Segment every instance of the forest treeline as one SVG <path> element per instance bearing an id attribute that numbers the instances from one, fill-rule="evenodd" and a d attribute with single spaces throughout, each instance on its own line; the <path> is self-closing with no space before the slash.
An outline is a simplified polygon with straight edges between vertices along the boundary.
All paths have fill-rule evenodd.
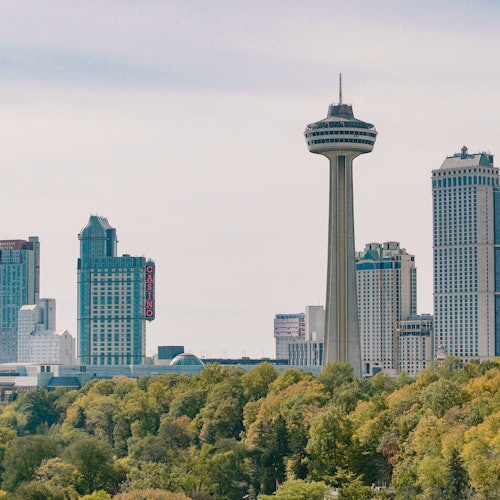
<path id="1" fill-rule="evenodd" d="M 115 499 L 119 500 L 252 499 L 323 500 L 326 491 L 338 490 L 338 499 L 500 499 L 500 363 L 494 361 L 461 363 L 457 358 L 447 358 L 440 366 L 434 365 L 414 380 L 403 373 L 395 381 L 381 373 L 368 380 L 357 380 L 349 364 L 332 363 L 318 376 L 289 368 L 280 375 L 270 363 L 262 363 L 248 372 L 217 364 L 209 364 L 196 376 L 173 374 L 135 379 L 120 377 L 90 381 L 78 391 L 36 389 L 0 406 L 0 499 Z"/>

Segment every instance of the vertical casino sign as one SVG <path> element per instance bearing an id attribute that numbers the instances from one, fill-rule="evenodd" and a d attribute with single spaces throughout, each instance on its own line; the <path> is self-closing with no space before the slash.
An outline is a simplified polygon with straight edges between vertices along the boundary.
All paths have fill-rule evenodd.
<path id="1" fill-rule="evenodd" d="M 151 321 L 155 319 L 155 266 L 154 262 L 146 262 L 145 269 L 145 320 Z"/>

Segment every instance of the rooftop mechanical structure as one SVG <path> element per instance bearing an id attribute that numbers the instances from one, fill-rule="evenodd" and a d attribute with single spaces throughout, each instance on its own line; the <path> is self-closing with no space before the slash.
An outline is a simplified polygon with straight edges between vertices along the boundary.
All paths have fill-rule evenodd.
<path id="1" fill-rule="evenodd" d="M 304 135 L 310 152 L 327 156 L 330 164 L 329 217 L 328 260 L 325 329 L 325 341 L 323 357 L 323 366 L 331 362 L 348 362 L 353 366 L 355 375 L 361 378 L 361 356 L 356 285 L 353 202 L 353 160 L 361 154 L 371 152 L 378 133 L 373 125 L 355 118 L 351 105 L 342 103 L 342 82 L 340 77 L 339 103 L 330 105 L 326 119 L 307 125 Z"/>

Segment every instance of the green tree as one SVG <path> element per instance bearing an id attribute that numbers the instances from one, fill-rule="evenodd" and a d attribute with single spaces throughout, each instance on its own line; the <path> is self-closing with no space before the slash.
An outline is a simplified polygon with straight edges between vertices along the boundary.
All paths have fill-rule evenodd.
<path id="1" fill-rule="evenodd" d="M 87 495 L 80 497 L 80 500 L 111 500 L 111 497 L 106 491 L 100 490 Z"/>
<path id="2" fill-rule="evenodd" d="M 351 384 L 356 381 L 352 365 L 346 362 L 333 362 L 325 366 L 320 374 L 317 378 L 318 382 L 322 383 L 330 394 L 332 394 L 343 385 L 347 384 Z"/>
<path id="3" fill-rule="evenodd" d="M 27 482 L 32 480 L 36 470 L 44 460 L 52 458 L 57 455 L 57 447 L 52 437 L 43 435 L 31 435 L 15 439 L 8 444 L 5 451 L 4 464 L 5 471 L 3 477 L 3 487 L 10 491 L 14 490 L 23 482 Z"/>
<path id="4" fill-rule="evenodd" d="M 32 481 L 30 482 L 21 484 L 15 494 L 15 498 L 21 500 L 65 500 L 72 497 L 67 497 L 64 491 L 56 487 L 37 481 Z"/>
<path id="5" fill-rule="evenodd" d="M 101 440 L 106 440 L 113 447 L 114 440 L 115 416 L 120 412 L 118 405 L 113 396 L 108 396 L 98 395 L 100 396 L 95 396 L 89 401 L 85 411 L 85 427 L 89 433 Z"/>
<path id="6" fill-rule="evenodd" d="M 77 498 L 78 496 L 77 492 L 78 486 L 81 482 L 82 478 L 79 472 L 73 465 L 63 462 L 58 456 L 44 461 L 38 468 L 35 473 L 35 481 L 55 488 L 60 491 L 64 492 L 67 498 Z"/>
<path id="7" fill-rule="evenodd" d="M 276 491 L 277 485 L 284 482 L 286 474 L 285 457 L 288 452 L 288 439 L 285 420 L 279 413 L 274 421 L 261 422 L 258 430 L 256 444 L 250 457 L 252 464 L 251 471 L 252 471 L 254 490 L 267 494 Z"/>
<path id="8" fill-rule="evenodd" d="M 47 425 L 49 427 L 58 421 L 60 416 L 55 404 L 55 398 L 45 389 L 37 389 L 23 395 L 19 400 L 18 405 L 18 410 L 24 414 L 26 418 L 25 430 L 30 433 L 35 433 L 38 427 L 43 424 Z"/>
<path id="9" fill-rule="evenodd" d="M 168 490 L 175 489 L 175 483 L 172 477 L 172 470 L 171 466 L 164 463 L 160 463 L 141 461 L 134 461 L 134 463 L 127 475 L 126 481 L 121 487 L 121 489 L 126 491 L 155 489 L 164 490 Z"/>
<path id="10" fill-rule="evenodd" d="M 185 416 L 174 419 L 170 418 L 164 418 L 156 435 L 148 435 L 143 438 L 132 438 L 129 442 L 129 455 L 136 460 L 149 461 L 166 464 L 171 463 L 178 449 L 187 449 L 194 441 L 190 426 L 191 422 L 189 418 Z"/>
<path id="11" fill-rule="evenodd" d="M 301 381 L 306 380 L 310 381 L 314 379 L 313 375 L 309 372 L 305 372 L 300 370 L 294 369 L 285 369 L 283 373 L 274 380 L 269 387 L 269 391 L 274 394 L 277 394 L 284 390 L 288 387 L 296 384 Z"/>
<path id="12" fill-rule="evenodd" d="M 446 466 L 445 479 L 446 485 L 444 490 L 445 498 L 447 500 L 460 500 L 468 498 L 469 482 L 468 473 L 460 456 L 457 449 L 453 448 L 452 452 Z"/>
<path id="13" fill-rule="evenodd" d="M 71 464 L 78 470 L 82 477 L 82 481 L 80 487 L 80 492 L 84 494 L 89 494 L 99 489 L 103 489 L 109 492 L 115 491 L 119 480 L 118 474 L 113 466 L 112 451 L 111 447 L 106 443 L 95 438 L 90 437 L 72 443 L 65 451 L 63 457 L 67 462 Z"/>
<path id="14" fill-rule="evenodd" d="M 268 362 L 264 362 L 259 364 L 241 377 L 241 381 L 245 398 L 248 401 L 254 401 L 265 397 L 269 391 L 270 385 L 275 381 L 278 376 L 278 372 L 276 368 Z"/>
<path id="15" fill-rule="evenodd" d="M 172 402 L 169 411 L 169 416 L 176 417 L 186 416 L 193 420 L 196 417 L 205 404 L 207 398 L 208 390 L 203 388 L 201 389 L 194 388 L 178 394 Z"/>
<path id="16" fill-rule="evenodd" d="M 371 500 L 373 497 L 373 492 L 371 487 L 363 485 L 361 478 L 357 477 L 340 488 L 338 492 L 338 500 Z"/>
<path id="17" fill-rule="evenodd" d="M 201 388 L 210 389 L 216 385 L 229 379 L 241 374 L 241 371 L 235 369 L 218 363 L 208 363 L 200 373 L 192 377 L 193 384 Z"/>
<path id="18" fill-rule="evenodd" d="M 303 480 L 290 480 L 283 483 L 273 495 L 260 495 L 258 499 L 265 500 L 272 500 L 276 499 L 291 500 L 323 500 L 325 497 L 325 493 L 328 489 L 327 485 L 323 482 L 307 482 Z"/>
<path id="19" fill-rule="evenodd" d="M 422 400 L 424 403 L 424 408 L 429 407 L 438 418 L 442 418 L 449 409 L 455 406 L 462 406 L 468 399 L 466 391 L 462 388 L 461 384 L 453 380 L 445 379 L 441 379 L 432 383 L 425 388 L 422 395 Z"/>
<path id="20" fill-rule="evenodd" d="M 233 377 L 216 385 L 210 391 L 207 398 L 206 404 L 200 412 L 199 417 L 201 423 L 201 427 L 199 437 L 201 442 L 213 444 L 219 439 L 224 438 L 238 438 L 240 433 L 243 429 L 242 425 L 244 400 L 242 387 L 238 380 Z"/>
<path id="21" fill-rule="evenodd" d="M 215 489 L 211 492 L 217 499 L 226 500 L 239 500 L 243 498 L 248 491 L 249 483 L 249 477 L 244 463 L 247 456 L 247 450 L 244 444 L 233 439 L 223 439 L 216 442 L 211 459 L 211 468 L 212 478 L 215 484 Z"/>
<path id="22" fill-rule="evenodd" d="M 339 468 L 349 469 L 351 440 L 352 436 L 352 428 L 351 423 L 343 411 L 337 407 L 332 406 L 314 418 L 311 422 L 310 437 L 307 448 L 310 458 L 309 469 L 310 467 L 310 477 L 315 480 L 322 480 L 334 476 Z"/>
<path id="23" fill-rule="evenodd" d="M 158 489 L 149 488 L 149 489 L 136 490 L 119 494 L 114 496 L 112 500 L 190 500 L 188 497 L 181 493 L 176 493 Z"/>

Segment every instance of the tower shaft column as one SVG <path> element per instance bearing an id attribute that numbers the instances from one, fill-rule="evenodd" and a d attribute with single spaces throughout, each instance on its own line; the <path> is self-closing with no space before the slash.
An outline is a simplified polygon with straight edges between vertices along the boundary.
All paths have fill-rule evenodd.
<path id="1" fill-rule="evenodd" d="M 361 376 L 361 362 L 356 285 L 355 261 L 354 226 L 352 160 L 359 154 L 355 153 L 342 155 L 331 153 L 327 155 L 330 161 L 329 231 L 326 310 L 325 341 L 323 359 L 323 365 L 333 361 L 342 362 L 349 362 L 353 367 L 356 376 Z"/>

